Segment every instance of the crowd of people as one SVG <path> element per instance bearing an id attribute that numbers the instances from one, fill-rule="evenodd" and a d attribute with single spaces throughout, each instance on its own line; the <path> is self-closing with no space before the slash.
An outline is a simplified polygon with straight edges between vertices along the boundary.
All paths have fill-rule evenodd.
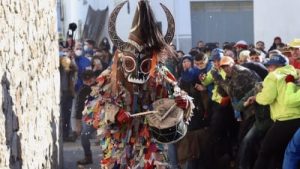
<path id="1" fill-rule="evenodd" d="M 112 58 L 110 51 L 110 45 L 107 38 L 103 39 L 99 47 L 97 49 L 95 41 L 91 40 L 87 40 L 82 43 L 78 41 L 74 41 L 73 37 L 70 36 L 64 44 L 64 42 L 60 42 L 59 50 L 60 62 L 61 92 L 61 101 L 60 105 L 61 109 L 62 129 L 62 133 L 63 141 L 68 142 L 75 142 L 78 137 L 81 137 L 81 142 L 86 158 L 78 161 L 78 164 L 88 164 L 92 163 L 92 157 L 89 138 L 90 139 L 96 129 L 82 122 L 83 117 L 82 112 L 84 110 L 86 98 L 90 94 L 92 86 L 96 83 L 95 78 L 111 64 Z M 72 129 L 71 121 L 75 123 Z"/>
<path id="2" fill-rule="evenodd" d="M 186 158 L 180 156 L 186 156 L 179 151 L 177 160 L 174 156 L 172 163 L 173 168 L 179 168 L 178 162 L 182 164 L 182 158 L 186 163 L 186 168 L 227 168 L 229 166 L 241 169 L 257 168 L 281 168 L 284 154 L 287 156 L 294 156 L 284 163 L 283 168 L 297 168 L 299 165 L 299 147 L 299 143 L 292 141 L 285 154 L 285 150 L 294 133 L 300 127 L 299 110 L 300 112 L 299 102 L 296 95 L 292 99 L 292 94 L 298 90 L 295 84 L 300 82 L 295 80 L 299 75 L 300 51 L 299 53 L 300 41 L 296 39 L 288 44 L 284 44 L 279 37 L 274 37 L 274 43 L 266 53 L 263 41 L 258 41 L 255 46 L 249 45 L 244 41 L 239 41 L 235 43 L 224 43 L 223 48 L 215 44 L 215 49 L 207 48 L 202 40 L 199 42 L 197 47 L 192 49 L 188 54 L 178 51 L 179 60 L 177 67 L 178 72 L 174 72 L 180 79 L 180 87 L 189 93 L 194 99 L 195 108 L 193 113 L 196 113 L 188 127 L 190 132 L 194 132 L 192 136 L 183 138 L 183 142 L 186 148 L 192 146 Z M 184 142 L 184 139 L 190 140 L 194 140 L 198 139 L 197 145 L 190 145 L 195 142 L 191 141 Z M 171 145 L 169 149 L 176 149 L 178 145 Z M 293 105 L 287 104 L 287 100 L 292 101 Z M 290 85 L 294 85 L 292 89 L 286 87 Z M 172 67 L 172 63 L 166 66 Z M 194 153 L 195 148 L 199 151 Z M 286 94 L 289 90 L 290 94 Z"/>
<path id="3" fill-rule="evenodd" d="M 300 62 L 300 40 L 296 39 L 288 44 L 283 43 L 280 37 L 275 37 L 274 42 L 267 52 L 263 41 L 259 41 L 253 46 L 242 40 L 234 43 L 225 42 L 222 47 L 217 43 L 205 44 L 202 40 L 187 53 L 177 49 L 175 45 L 171 46 L 177 53 L 176 57 L 167 58 L 164 64 L 177 79 L 179 87 L 191 96 L 194 104 L 193 115 L 188 125 L 188 131 L 182 140 L 167 145 L 167 158 L 171 169 L 183 168 L 192 169 L 224 169 L 228 168 L 245 169 L 273 169 L 277 168 L 292 169 L 299 167 L 300 149 L 300 129 L 300 92 L 299 88 Z M 85 157 L 76 163 L 83 165 L 92 163 L 92 153 L 89 139 L 96 130 L 92 125 L 87 125 L 82 119 L 87 117 L 82 115 L 83 110 L 98 76 L 112 65 L 112 57 L 114 53 L 109 44 L 108 38 L 104 38 L 98 47 L 93 40 L 86 40 L 82 43 L 74 41 L 70 36 L 65 44 L 60 44 L 61 103 L 62 131 L 64 141 L 74 141 L 80 136 Z M 76 119 L 76 127 L 71 129 L 71 115 Z"/>

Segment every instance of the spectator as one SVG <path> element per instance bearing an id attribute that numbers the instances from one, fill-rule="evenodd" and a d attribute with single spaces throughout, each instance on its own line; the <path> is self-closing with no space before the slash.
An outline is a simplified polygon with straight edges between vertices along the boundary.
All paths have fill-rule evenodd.
<path id="1" fill-rule="evenodd" d="M 300 153 L 300 129 L 298 129 L 291 140 L 290 141 L 285 151 L 285 153 L 283 165 L 283 169 L 299 169 Z M 297 97 L 300 98 L 300 96 Z"/>
<path id="2" fill-rule="evenodd" d="M 294 39 L 293 41 L 288 44 L 288 45 L 291 49 L 292 60 L 291 61 L 293 62 L 289 63 L 295 67 L 295 68 L 299 70 L 300 73 L 300 39 Z"/>
<path id="3" fill-rule="evenodd" d="M 194 104 L 196 105 L 200 105 L 201 109 L 203 109 L 204 113 L 202 119 L 207 120 L 208 120 L 208 112 L 210 112 L 212 92 L 213 88 L 213 83 L 205 87 L 207 88 L 204 88 L 201 82 L 202 81 L 197 80 L 195 86 L 195 87 L 197 91 L 201 96 L 197 98 L 200 100 L 194 100 L 199 104 Z M 197 76 L 201 75 L 206 74 L 212 69 L 213 65 L 211 61 L 209 61 L 207 56 L 202 52 L 199 52 L 195 57 L 194 62 L 194 66 L 198 73 L 197 72 Z"/>
<path id="4" fill-rule="evenodd" d="M 281 55 L 282 54 L 281 51 L 280 51 L 277 49 L 273 50 L 272 50 L 268 52 L 267 56 L 268 60 L 272 58 L 272 56 L 277 55 Z"/>
<path id="5" fill-rule="evenodd" d="M 177 56 L 179 60 L 180 58 L 180 61 L 185 54 L 182 50 L 178 50 L 177 52 Z"/>
<path id="6" fill-rule="evenodd" d="M 183 72 L 181 74 L 180 82 L 183 90 L 186 91 L 190 91 L 189 85 L 190 83 L 194 83 L 196 79 L 196 73 L 197 73 L 193 67 L 193 59 L 191 55 L 186 55 L 182 58 L 182 62 Z"/>
<path id="7" fill-rule="evenodd" d="M 84 71 L 88 69 L 91 69 L 91 61 L 87 56 L 83 54 L 82 47 L 80 43 L 77 43 L 74 50 L 75 52 L 75 61 L 78 69 L 77 76 L 77 80 L 75 86 L 75 92 L 78 92 L 80 88 L 83 84 L 83 82 L 81 78 Z"/>
<path id="8" fill-rule="evenodd" d="M 242 40 L 241 40 L 237 42 L 236 43 L 234 46 L 234 47 L 236 50 L 238 57 L 239 55 L 239 53 L 243 50 L 247 50 L 248 49 L 248 45 L 246 41 Z"/>
<path id="9" fill-rule="evenodd" d="M 245 67 L 253 71 L 262 79 L 263 79 L 267 76 L 268 72 L 268 71 L 264 65 L 262 63 L 258 62 L 250 61 L 248 55 L 250 56 L 250 59 L 257 61 L 259 60 L 259 56 L 257 56 L 255 49 L 250 51 L 246 50 L 243 51 L 239 54 L 243 56 L 240 56 L 240 58 L 247 58 L 244 63 L 241 64 L 241 66 Z M 255 53 L 255 54 L 253 57 L 253 53 Z"/>
<path id="10" fill-rule="evenodd" d="M 278 49 L 278 47 L 282 42 L 281 38 L 278 36 L 274 38 L 272 46 L 269 48 L 268 52 L 269 52 L 273 50 Z"/>
<path id="11" fill-rule="evenodd" d="M 234 59 L 235 63 L 239 62 L 237 60 L 237 58 L 235 54 L 232 50 L 226 50 L 225 52 L 224 50 L 224 55 L 227 56 L 228 56 Z"/>
<path id="12" fill-rule="evenodd" d="M 181 62 L 183 57 L 185 54 L 183 51 L 179 50 L 178 52 L 177 50 L 177 55 L 178 61 L 179 61 L 177 65 L 175 65 L 177 69 L 176 71 L 177 75 L 177 78 L 180 78 L 178 77 L 182 74 L 181 73 L 183 70 Z"/>
<path id="13" fill-rule="evenodd" d="M 199 91 L 195 89 L 195 85 L 198 80 L 199 73 L 198 69 L 194 67 L 192 57 L 189 55 L 185 55 L 182 60 L 183 71 L 181 75 L 180 83 L 179 87 L 188 93 L 189 95 L 190 96 L 194 98 L 193 102 L 194 102 L 195 107 L 193 110 L 193 116 L 192 116 L 188 126 L 188 131 L 185 137 L 179 142 L 179 146 L 189 147 L 189 153 L 187 157 L 185 157 L 187 161 L 186 163 L 187 167 L 185 168 L 190 169 L 195 169 L 201 165 L 200 160 L 199 134 L 203 131 L 200 130 L 205 126 L 204 120 L 203 122 L 204 114 L 204 108 L 200 101 L 202 100 L 201 94 L 200 91 Z M 184 158 L 180 156 L 183 154 L 179 154 L 179 160 L 183 162 Z"/>
<path id="14" fill-rule="evenodd" d="M 254 62 L 250 61 L 252 62 L 247 62 L 243 64 L 242 65 L 242 66 L 247 68 L 250 69 L 250 70 L 255 72 L 262 80 L 268 75 L 268 71 L 266 67 L 261 63 L 257 62 Z"/>
<path id="15" fill-rule="evenodd" d="M 293 65 L 294 59 L 292 56 L 292 53 L 291 48 L 287 47 L 280 49 L 280 52 L 285 56 L 286 56 L 288 60 L 290 65 Z"/>
<path id="16" fill-rule="evenodd" d="M 110 44 L 107 37 L 104 37 L 101 42 L 100 44 L 100 48 L 101 50 L 110 51 L 111 47 L 110 48 Z"/>
<path id="17" fill-rule="evenodd" d="M 291 140 L 290 141 L 285 151 L 283 166 L 283 169 L 297 169 L 299 168 L 300 156 L 300 129 L 298 129 Z M 287 88 L 285 92 L 285 99 L 284 104 L 288 106 L 293 106 L 300 105 L 300 90 L 297 90 L 295 78 L 291 75 L 287 75 L 285 79 L 285 80 L 287 83 Z M 299 80 L 298 78 L 298 82 L 299 84 Z"/>
<path id="18" fill-rule="evenodd" d="M 199 48 L 192 48 L 189 52 L 189 56 L 190 54 L 192 58 L 194 58 L 196 54 L 197 55 L 200 51 Z"/>
<path id="19" fill-rule="evenodd" d="M 90 39 L 87 39 L 84 43 L 84 53 L 85 57 L 89 58 L 90 59 L 91 59 L 92 55 L 93 57 L 95 45 L 95 41 Z"/>
<path id="20" fill-rule="evenodd" d="M 240 112 L 244 112 L 244 114 L 254 114 L 255 116 L 255 121 L 253 125 L 250 128 L 244 137 L 243 137 L 239 147 L 238 158 L 238 168 L 241 169 L 249 169 L 253 167 L 255 161 L 257 156 L 257 152 L 256 152 L 259 147 L 260 143 L 263 139 L 265 135 L 265 134 L 272 124 L 272 121 L 270 117 L 270 110 L 268 105 L 264 106 L 256 103 L 250 103 L 248 99 L 249 97 L 254 95 L 261 91 L 262 85 L 261 83 L 256 83 L 254 88 L 246 94 L 245 95 L 241 100 L 233 105 L 235 110 L 239 111 Z"/>
<path id="21" fill-rule="evenodd" d="M 231 98 L 235 98 L 239 100 L 243 97 L 245 93 L 251 90 L 254 86 L 256 82 L 261 80 L 256 73 L 254 73 L 248 69 L 239 65 L 235 64 L 232 58 L 227 56 L 224 56 L 221 60 L 220 65 L 226 74 L 226 77 L 228 77 L 227 81 L 222 80 L 221 76 L 215 76 L 215 79 L 219 79 L 217 84 L 222 86 L 222 87 Z"/>
<path id="22" fill-rule="evenodd" d="M 104 67 L 101 60 L 100 56 L 95 55 L 95 57 L 94 55 L 91 62 L 92 66 L 91 64 L 92 69 L 95 74 L 96 77 L 98 77 L 104 69 Z"/>
<path id="23" fill-rule="evenodd" d="M 214 88 L 212 91 L 212 102 L 211 106 L 212 110 L 208 114 L 210 121 L 210 130 L 211 136 L 209 139 L 212 144 L 206 145 L 203 151 L 203 161 L 204 165 L 208 168 L 226 168 L 225 164 L 221 164 L 222 158 L 223 157 L 231 153 L 231 147 L 230 142 L 234 137 L 235 123 L 233 110 L 228 97 L 224 96 L 223 98 L 217 91 L 218 87 L 218 81 L 221 79 L 215 79 L 215 74 L 219 74 L 223 80 L 225 77 L 225 72 L 221 69 L 220 65 L 220 61 L 223 56 L 223 50 L 217 48 L 213 50 L 212 49 L 210 61 L 211 59 L 213 62 L 213 68 L 206 74 L 202 74 L 200 77 L 202 84 L 206 87 L 211 84 L 214 84 Z M 220 152 L 217 154 L 213 153 L 215 152 Z"/>
<path id="24" fill-rule="evenodd" d="M 255 49 L 261 52 L 262 52 L 262 54 L 266 55 L 267 53 L 265 50 L 265 43 L 262 41 L 257 41 L 255 47 Z"/>
<path id="25" fill-rule="evenodd" d="M 63 136 L 63 140 L 66 141 L 75 141 L 75 139 L 74 138 L 70 136 L 71 122 L 70 124 L 71 116 L 72 100 L 75 94 L 74 89 L 74 80 L 75 74 L 77 70 L 75 63 L 73 62 L 69 52 L 67 52 L 61 57 L 60 58 L 60 65 L 59 69 L 60 71 L 61 91 L 61 99 L 60 108 L 62 120 Z"/>
<path id="26" fill-rule="evenodd" d="M 205 42 L 200 40 L 200 41 L 197 42 L 197 47 L 199 51 L 203 51 L 205 47 Z"/>
<path id="27" fill-rule="evenodd" d="M 238 64 L 242 65 L 241 64 L 251 61 L 250 60 L 250 54 L 249 56 L 250 52 L 249 50 L 244 50 L 240 52 L 238 60 Z"/>
<path id="28" fill-rule="evenodd" d="M 86 99 L 92 91 L 91 87 L 95 85 L 96 79 L 93 71 L 91 70 L 87 70 L 82 73 L 83 85 L 80 89 L 78 93 L 78 95 L 76 103 L 76 119 L 77 119 L 76 123 L 76 127 L 77 133 L 80 133 L 81 126 L 80 124 L 82 123 L 81 139 L 81 143 L 84 151 L 84 158 L 81 160 L 77 161 L 77 164 L 81 165 L 85 165 L 93 163 L 92 156 L 92 154 L 89 140 L 91 136 L 96 130 L 93 126 L 88 124 L 83 121 L 82 113 L 84 109 Z"/>
<path id="29" fill-rule="evenodd" d="M 109 67 L 111 64 L 113 55 L 112 57 L 112 55 L 109 51 L 103 50 L 101 50 L 100 53 L 101 60 L 105 68 Z"/>
<path id="30" fill-rule="evenodd" d="M 252 49 L 251 51 L 250 49 L 249 57 L 250 55 L 250 60 L 253 62 L 263 63 L 262 62 L 263 59 L 261 55 L 261 51 L 260 51 L 256 49 Z"/>
<path id="31" fill-rule="evenodd" d="M 257 103 L 263 105 L 270 105 L 271 113 L 271 117 L 274 122 L 270 129 L 268 131 L 262 143 L 258 157 L 255 163 L 254 169 L 281 168 L 283 159 L 284 151 L 289 141 L 294 133 L 300 126 L 300 116 L 299 112 L 300 106 L 290 107 L 284 105 L 284 98 L 285 91 L 287 87 L 284 77 L 288 74 L 290 74 L 297 77 L 297 73 L 295 69 L 291 66 L 287 64 L 286 58 L 282 55 L 274 55 L 266 64 L 270 73 L 266 77 L 263 82 L 263 87 L 262 91 L 255 96 L 248 98 L 251 100 L 256 100 Z"/>
<path id="32" fill-rule="evenodd" d="M 231 43 L 227 42 L 224 42 L 223 46 L 224 54 L 225 54 L 227 50 L 233 51 L 234 49 Z M 227 56 L 227 55 L 226 54 L 226 56 Z"/>

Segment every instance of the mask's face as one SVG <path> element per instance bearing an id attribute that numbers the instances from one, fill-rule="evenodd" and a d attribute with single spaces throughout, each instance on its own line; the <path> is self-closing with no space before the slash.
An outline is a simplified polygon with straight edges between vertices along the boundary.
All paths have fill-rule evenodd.
<path id="1" fill-rule="evenodd" d="M 128 82 L 138 84 L 143 84 L 147 82 L 149 78 L 149 75 L 151 67 L 151 56 L 150 54 L 146 54 L 143 52 L 134 52 L 136 53 L 128 52 L 125 51 L 121 53 L 121 57 L 120 59 L 123 73 Z"/>

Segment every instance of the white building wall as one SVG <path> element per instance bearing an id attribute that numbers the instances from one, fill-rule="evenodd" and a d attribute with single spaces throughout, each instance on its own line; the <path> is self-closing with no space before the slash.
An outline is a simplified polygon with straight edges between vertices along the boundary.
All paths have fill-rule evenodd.
<path id="1" fill-rule="evenodd" d="M 280 36 L 285 44 L 296 38 L 300 38 L 300 18 L 299 20 L 300 1 L 298 0 L 254 0 L 254 36 L 255 42 L 259 40 L 265 41 L 267 51 L 272 44 L 275 36 Z"/>
<path id="2" fill-rule="evenodd" d="M 188 0 L 177 0 L 175 4 L 174 2 L 174 10 L 173 14 L 175 18 L 176 29 L 176 33 L 174 38 L 176 43 L 175 43 L 177 47 L 178 50 L 182 50 L 186 53 L 190 50 L 193 45 L 192 46 L 191 23 L 191 14 L 190 1 Z"/>
<path id="3" fill-rule="evenodd" d="M 94 10 L 103 10 L 108 6 L 113 5 L 112 2 L 112 0 L 61 0 L 61 1 L 63 8 L 63 34 L 64 38 L 65 38 L 69 23 L 71 23 L 73 22 L 77 24 L 77 26 L 79 26 L 80 21 L 82 23 L 82 27 L 80 28 L 78 27 L 77 29 L 75 33 L 78 33 L 78 30 L 83 30 L 83 26 L 85 22 L 86 17 L 89 5 L 91 5 Z M 75 38 L 77 38 L 80 36 L 77 34 L 75 34 Z"/>
<path id="4" fill-rule="evenodd" d="M 266 48 L 269 48 L 275 36 L 280 36 L 284 42 L 288 42 L 295 38 L 300 38 L 300 20 L 298 15 L 300 7 L 300 0 L 288 0 L 288 4 L 286 0 L 253 0 L 254 6 L 254 41 L 263 40 L 266 44 Z M 159 5 L 160 2 L 167 6 L 174 16 L 176 25 L 176 30 L 174 40 L 175 45 L 180 49 L 186 52 L 196 44 L 191 44 L 191 25 L 190 2 L 199 1 L 204 1 L 202 0 L 152 0 L 150 1 L 158 21 L 162 21 L 162 29 L 164 33 L 166 30 L 166 19 L 164 14 Z M 64 17 L 62 29 L 64 30 L 63 36 L 65 37 L 65 32 L 68 27 L 68 24 L 72 22 L 78 23 L 79 19 L 84 25 L 88 7 L 90 4 L 94 9 L 98 9 L 102 10 L 109 6 L 109 15 L 116 5 L 124 0 L 62 0 L 64 11 L 63 17 Z M 126 40 L 130 29 L 132 20 L 138 0 L 129 0 L 130 4 L 130 14 L 127 13 L 127 4 L 121 11 L 119 17 L 117 20 L 118 24 L 117 29 L 118 33 L 122 39 Z M 107 25 L 105 25 L 105 31 L 107 36 Z"/>
<path id="5" fill-rule="evenodd" d="M 162 21 L 162 30 L 164 34 L 167 29 L 167 22 L 166 17 L 159 3 L 161 3 L 168 7 L 174 17 L 176 26 L 176 30 L 174 40 L 175 45 L 180 49 L 187 51 L 191 48 L 191 33 L 190 10 L 190 4 L 189 0 L 182 0 L 178 1 L 172 0 L 151 0 L 150 2 L 153 10 L 155 14 L 157 21 Z M 84 25 L 87 12 L 89 4 L 93 9 L 98 10 L 96 9 L 104 10 L 108 5 L 109 9 L 109 15 L 116 5 L 124 0 L 67 0 L 61 0 L 63 5 L 64 10 L 63 19 L 63 35 L 65 38 L 69 23 L 74 22 L 78 24 L 81 20 L 82 26 Z M 127 4 L 125 4 L 118 17 L 117 22 L 117 31 L 120 37 L 125 40 L 127 39 L 138 0 L 129 0 L 130 4 L 130 13 L 128 13 Z M 107 27 L 107 23 L 104 30 L 106 35 L 103 36 L 108 36 Z M 76 34 L 75 38 L 78 38 L 78 34 Z"/>

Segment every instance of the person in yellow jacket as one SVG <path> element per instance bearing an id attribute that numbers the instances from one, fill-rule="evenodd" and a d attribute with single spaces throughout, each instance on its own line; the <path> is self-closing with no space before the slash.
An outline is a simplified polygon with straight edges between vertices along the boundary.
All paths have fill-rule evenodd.
<path id="1" fill-rule="evenodd" d="M 278 54 L 275 55 L 266 63 L 269 73 L 263 82 L 263 87 L 262 91 L 255 96 L 249 98 L 249 101 L 254 101 L 255 99 L 257 103 L 263 105 L 270 105 L 271 117 L 274 122 L 273 124 L 266 134 L 261 146 L 258 157 L 255 163 L 254 169 L 281 168 L 285 149 L 289 141 L 292 137 L 294 133 L 300 126 L 300 105 L 292 107 L 285 105 L 285 93 L 287 89 L 287 85 L 285 79 L 286 75 L 290 74 L 297 78 L 297 72 L 294 67 L 287 64 L 287 60 L 285 56 Z"/>
<path id="2" fill-rule="evenodd" d="M 221 69 L 220 62 L 224 52 L 220 49 L 216 48 L 211 53 L 211 58 L 210 58 L 213 62 L 213 68 L 205 75 L 199 78 L 204 86 L 207 86 L 214 83 L 214 87 L 212 91 L 212 102 L 211 107 L 212 109 L 210 113 L 209 111 L 210 129 L 211 135 L 210 142 L 215 143 L 206 146 L 204 152 L 203 157 L 204 165 L 208 168 L 225 168 L 225 166 L 218 166 L 218 160 L 220 160 L 222 156 L 226 153 L 230 154 L 232 152 L 224 152 L 224 154 L 216 154 L 213 152 L 222 152 L 223 150 L 230 151 L 230 142 L 233 137 L 236 137 L 237 133 L 236 133 L 238 125 L 234 117 L 234 113 L 229 97 L 223 97 L 219 94 L 217 90 L 218 88 L 216 76 L 222 76 L 222 79 L 225 79 L 226 73 Z"/>
<path id="3" fill-rule="evenodd" d="M 283 169 L 296 169 L 299 167 L 300 161 L 300 127 L 296 132 L 286 148 L 284 158 L 283 165 Z M 285 92 L 285 100 L 284 104 L 289 107 L 293 107 L 298 106 L 300 105 L 300 94 L 299 85 L 295 84 L 295 82 L 299 84 L 300 80 L 299 78 L 296 82 L 294 76 L 290 75 L 287 75 L 285 79 L 287 83 L 287 88 Z"/>
<path id="4" fill-rule="evenodd" d="M 291 107 L 298 107 L 300 104 L 300 86 L 296 84 L 300 84 L 300 79 L 297 80 L 299 81 L 295 81 L 295 77 L 294 76 L 289 74 L 289 75 L 286 76 L 285 80 L 287 83 L 287 90 L 286 88 L 284 99 L 285 97 L 284 103 L 286 106 Z M 297 83 L 294 83 L 295 82 Z"/>

